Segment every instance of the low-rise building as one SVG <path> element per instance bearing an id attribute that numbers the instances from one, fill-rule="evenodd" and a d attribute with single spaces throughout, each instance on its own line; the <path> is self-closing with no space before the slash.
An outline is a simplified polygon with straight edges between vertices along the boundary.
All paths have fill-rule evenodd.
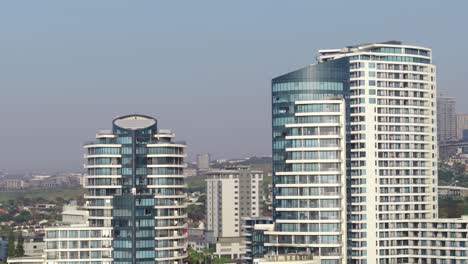
<path id="1" fill-rule="evenodd" d="M 23 180 L 15 179 L 5 180 L 5 186 L 6 190 L 16 190 L 23 189 L 25 186 L 25 181 Z"/>
<path id="2" fill-rule="evenodd" d="M 212 246 L 215 250 L 213 254 L 214 255 L 220 258 L 223 257 L 230 258 L 228 259 L 234 260 L 241 259 L 242 257 L 245 253 L 245 245 L 242 237 L 230 237 L 228 238 L 218 238 L 216 242 Z"/>
<path id="3" fill-rule="evenodd" d="M 81 210 L 76 204 L 70 204 L 68 205 L 64 205 L 62 211 L 61 216 L 62 214 L 62 223 L 65 224 L 77 224 L 86 223 L 87 220 L 89 215 L 89 211 L 85 210 Z"/>
<path id="4" fill-rule="evenodd" d="M 42 256 L 43 253 L 45 248 L 45 243 L 42 236 L 35 236 L 37 237 L 33 237 L 25 238 L 23 248 L 24 246 L 24 252 L 25 256 Z"/>
<path id="5" fill-rule="evenodd" d="M 197 228 L 190 228 L 190 226 L 187 230 L 188 237 L 187 239 L 188 243 L 188 247 L 195 250 L 199 252 L 201 252 L 207 248 L 209 247 L 209 245 L 206 239 L 206 231 L 205 229 Z"/>
<path id="6" fill-rule="evenodd" d="M 108 264 L 112 263 L 112 232 L 111 228 L 101 227 L 90 227 L 86 225 L 72 225 L 70 226 L 66 226 L 46 228 L 46 235 L 44 239 L 46 245 L 44 257 L 47 264 L 66 264 L 76 262 L 82 264 L 93 264 L 97 263 L 102 264 Z"/>

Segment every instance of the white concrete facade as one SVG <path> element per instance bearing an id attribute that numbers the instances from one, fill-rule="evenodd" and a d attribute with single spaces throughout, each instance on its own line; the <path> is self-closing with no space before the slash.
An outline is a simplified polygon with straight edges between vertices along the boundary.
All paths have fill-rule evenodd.
<path id="1" fill-rule="evenodd" d="M 86 225 L 77 225 L 75 226 L 68 226 L 45 228 L 46 234 L 44 240 L 46 244 L 44 252 L 45 264 L 52 264 L 85 263 L 93 264 L 97 263 L 102 264 L 112 264 L 112 228 L 96 227 L 90 227 Z"/>
<path id="2" fill-rule="evenodd" d="M 422 229 L 431 226 L 443 228 L 448 219 L 438 219 L 437 186 L 437 160 L 438 156 L 436 67 L 432 62 L 432 52 L 429 48 L 407 45 L 394 41 L 380 43 L 366 44 L 319 51 L 318 63 L 274 78 L 272 82 L 273 112 L 274 229 L 265 231 L 265 247 L 269 253 L 283 254 L 298 253 L 309 253 L 319 257 L 322 264 L 354 263 L 359 264 L 434 263 L 467 263 L 461 258 L 466 252 L 465 244 L 454 241 L 450 257 L 444 248 L 430 253 L 439 254 L 437 259 L 429 257 L 427 245 L 420 236 L 437 233 Z M 316 197 L 306 194 L 304 187 L 324 189 L 330 186 L 320 180 L 313 183 L 315 175 L 320 179 L 328 174 L 340 176 L 339 195 Z M 335 126 L 341 133 L 321 135 L 321 129 L 333 124 L 339 116 L 331 109 L 313 108 L 314 103 L 319 106 L 331 104 L 333 96 L 344 99 L 340 110 L 346 112 Z M 322 145 L 322 140 L 335 138 L 339 144 L 340 158 L 330 159 L 304 158 L 312 151 L 323 152 L 333 150 L 327 145 Z M 323 212 L 336 211 L 332 220 L 339 220 L 339 231 L 326 234 L 320 225 L 331 218 L 322 218 Z M 451 234 L 466 240 L 466 217 L 453 226 Z M 317 206 L 314 199 L 338 199 L 339 203 L 329 207 Z M 315 110 L 304 114 L 298 106 L 302 104 Z M 436 243 L 431 247 L 443 247 L 443 243 Z M 301 102 L 302 97 L 312 101 Z M 319 226 L 313 233 L 316 222 Z"/>
<path id="3" fill-rule="evenodd" d="M 449 263 L 467 263 L 459 258 L 440 257 L 436 262 L 426 254 L 418 256 L 422 251 L 408 249 L 408 246 L 421 245 L 421 234 L 429 235 L 421 226 L 443 225 L 446 219 L 438 219 L 437 188 L 437 110 L 436 67 L 432 63 L 431 50 L 424 47 L 404 45 L 400 43 L 383 43 L 348 47 L 338 51 L 321 53 L 319 60 L 323 61 L 344 57 L 350 58 L 351 122 L 351 166 L 350 185 L 351 197 L 348 217 L 350 252 L 349 259 L 351 263 Z M 456 138 L 454 103 L 454 98 L 441 98 L 447 111 L 440 121 L 446 124 L 439 133 L 444 141 Z M 457 231 L 452 231 L 466 239 L 466 219 L 460 221 Z M 458 250 L 467 252 L 463 245 Z"/>
<path id="4" fill-rule="evenodd" d="M 237 170 L 221 170 L 208 172 L 207 185 L 207 230 L 213 232 L 214 238 L 225 237 L 240 237 L 242 232 L 241 225 L 241 217 L 255 217 L 261 215 L 261 204 L 262 190 L 263 172 L 259 171 L 254 171 L 244 168 Z"/>

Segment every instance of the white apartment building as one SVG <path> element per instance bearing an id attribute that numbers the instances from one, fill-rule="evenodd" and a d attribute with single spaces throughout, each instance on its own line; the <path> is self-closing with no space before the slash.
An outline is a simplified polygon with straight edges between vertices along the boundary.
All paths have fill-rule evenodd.
<path id="1" fill-rule="evenodd" d="M 238 170 L 222 170 L 210 171 L 207 175 L 207 230 L 212 232 L 214 238 L 225 237 L 241 237 L 241 217 L 252 217 L 261 215 L 261 204 L 263 175 L 263 171 L 252 171 L 246 168 L 241 168 Z"/>
<path id="2" fill-rule="evenodd" d="M 232 259 L 240 259 L 246 252 L 244 240 L 242 233 L 242 217 L 256 217 L 262 214 L 261 207 L 263 172 L 250 170 L 249 167 L 238 166 L 236 170 L 222 170 L 210 171 L 207 175 L 207 202 L 207 229 L 209 236 L 208 241 L 215 246 L 215 255 L 228 257 Z"/>
<path id="3" fill-rule="evenodd" d="M 409 247 L 423 233 L 421 224 L 428 226 L 449 223 L 447 219 L 438 219 L 437 190 L 437 114 L 436 69 L 432 62 L 432 52 L 429 48 L 407 45 L 395 41 L 380 43 L 364 44 L 337 49 L 319 51 L 318 63 L 278 77 L 272 80 L 273 117 L 274 231 L 266 231 L 265 246 L 269 252 L 280 254 L 305 252 L 318 256 L 323 264 L 350 263 L 450 263 L 466 263 L 459 258 L 446 257 L 435 260 Z M 466 219 L 459 219 L 460 224 L 452 234 L 466 239 Z M 333 192 L 328 181 L 322 182 L 329 175 L 333 175 L 332 184 L 338 184 Z M 464 245 L 453 244 L 458 246 L 453 255 L 466 251 Z M 335 130 L 329 132 L 323 135 L 322 128 L 335 126 Z M 335 220 L 335 228 L 321 225 Z M 325 153 L 336 150 L 335 154 Z"/>
<path id="4" fill-rule="evenodd" d="M 345 57 L 349 58 L 350 80 L 350 124 L 351 128 L 350 179 L 351 199 L 349 203 L 348 223 L 349 229 L 348 238 L 352 262 L 361 263 L 395 263 L 409 261 L 403 250 L 390 255 L 380 249 L 400 244 L 404 233 L 394 231 L 401 222 L 418 221 L 437 218 L 437 157 L 436 84 L 435 67 L 432 63 L 431 50 L 427 48 L 406 45 L 396 42 L 379 44 L 362 45 L 336 50 L 319 51 L 319 61 L 327 61 Z"/>

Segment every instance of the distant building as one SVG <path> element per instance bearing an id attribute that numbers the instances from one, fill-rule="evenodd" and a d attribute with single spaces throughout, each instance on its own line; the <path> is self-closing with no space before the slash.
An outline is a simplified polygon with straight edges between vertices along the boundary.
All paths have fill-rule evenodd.
<path id="1" fill-rule="evenodd" d="M 197 157 L 197 169 L 200 170 L 206 170 L 210 169 L 210 154 L 198 154 Z"/>
<path id="2" fill-rule="evenodd" d="M 6 190 L 14 190 L 23 189 L 25 187 L 25 183 L 24 180 L 12 179 L 10 180 L 6 180 L 6 182 L 5 187 L 6 185 Z"/>
<path id="3" fill-rule="evenodd" d="M 207 174 L 207 227 L 209 231 L 213 231 L 214 237 L 239 237 L 241 234 L 241 217 L 255 217 L 261 215 L 261 206 L 263 171 L 252 171 L 247 168 L 243 168 L 236 170 L 222 170 L 212 171 Z"/>
<path id="4" fill-rule="evenodd" d="M 218 256 L 224 256 L 233 259 L 241 258 L 245 253 L 245 246 L 244 239 L 242 235 L 242 217 L 256 217 L 261 215 L 262 210 L 261 206 L 262 192 L 263 172 L 251 170 L 248 166 L 233 167 L 231 170 L 223 170 L 211 171 L 207 173 L 207 229 L 211 236 L 207 238 L 215 250 L 214 254 Z"/>
<path id="5" fill-rule="evenodd" d="M 464 142 L 468 142 L 468 129 L 464 129 L 463 131 L 463 135 L 462 140 Z"/>
<path id="6" fill-rule="evenodd" d="M 185 177 L 190 177 L 197 176 L 197 171 L 196 169 L 188 168 L 186 169 L 185 170 Z"/>
<path id="7" fill-rule="evenodd" d="M 457 140 L 457 121 L 456 108 L 455 110 L 456 104 L 456 99 L 453 97 L 448 97 L 439 95 L 437 99 L 437 118 L 438 142 L 455 141 Z"/>
<path id="8" fill-rule="evenodd" d="M 457 123 L 456 121 L 457 129 L 457 139 L 460 140 L 463 138 L 463 131 L 466 129 L 468 129 L 468 114 L 457 114 Z"/>
<path id="9" fill-rule="evenodd" d="M 46 203 L 42 203 L 40 204 L 36 204 L 35 203 L 34 208 L 39 209 L 48 209 L 55 208 L 56 206 L 56 204 Z"/>
<path id="10" fill-rule="evenodd" d="M 468 154 L 468 142 L 453 141 L 451 142 L 442 142 L 438 145 L 439 155 L 439 159 L 444 161 L 452 159 L 458 154 Z"/>
<path id="11" fill-rule="evenodd" d="M 206 231 L 205 229 L 197 228 L 190 228 L 190 226 L 187 230 L 188 238 L 188 246 L 193 249 L 200 252 L 207 248 L 208 244 L 206 238 Z"/>
<path id="12" fill-rule="evenodd" d="M 65 174 L 58 176 L 42 175 L 38 175 L 34 176 L 30 179 L 14 179 L 0 180 L 0 189 L 8 191 L 14 190 L 27 189 L 57 188 L 60 187 L 76 187 L 81 185 L 82 178 L 81 174 L 73 173 Z"/>

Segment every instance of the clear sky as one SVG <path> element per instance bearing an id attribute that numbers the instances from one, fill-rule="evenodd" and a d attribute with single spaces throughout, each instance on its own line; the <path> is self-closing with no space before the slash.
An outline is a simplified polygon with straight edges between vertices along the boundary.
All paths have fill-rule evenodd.
<path id="1" fill-rule="evenodd" d="M 468 70 L 468 1 L 178 1 L 1 1 L 0 7 L 0 171 L 81 169 L 82 165 L 82 143 L 93 138 L 98 129 L 109 129 L 113 117 L 130 113 L 139 113 L 155 116 L 161 127 L 175 130 L 178 139 L 187 141 L 190 155 L 200 152 L 209 152 L 216 158 L 271 154 L 270 82 L 273 77 L 315 62 L 316 50 L 323 48 L 337 48 L 358 43 L 394 40 L 433 48 L 434 61 L 438 66 L 438 89 L 459 98 L 458 105 L 459 111 L 468 112 L 467 94 Z"/>

